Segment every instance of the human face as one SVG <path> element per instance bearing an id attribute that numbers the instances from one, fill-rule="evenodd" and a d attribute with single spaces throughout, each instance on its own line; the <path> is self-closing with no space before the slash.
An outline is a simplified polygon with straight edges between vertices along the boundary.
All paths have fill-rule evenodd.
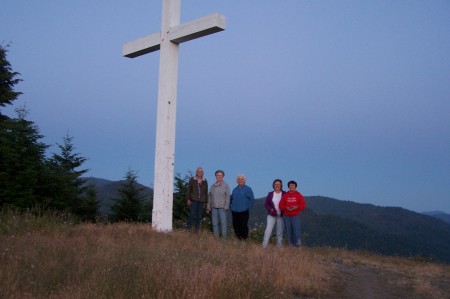
<path id="1" fill-rule="evenodd" d="M 198 168 L 196 171 L 196 176 L 200 178 L 204 177 L 203 176 L 203 172 L 204 173 L 202 168 Z"/>
<path id="2" fill-rule="evenodd" d="M 297 189 L 296 185 L 291 183 L 292 184 L 288 184 L 290 185 L 288 186 L 290 191 L 292 192 L 296 191 L 296 187 Z"/>
<path id="3" fill-rule="evenodd" d="M 275 191 L 279 192 L 281 189 L 281 183 L 277 181 L 277 182 L 274 183 L 274 187 L 273 185 Z"/>
<path id="4" fill-rule="evenodd" d="M 217 183 L 218 181 L 219 183 L 223 181 L 223 177 L 224 177 L 222 173 L 218 172 L 215 176 L 216 176 Z"/>
<path id="5" fill-rule="evenodd" d="M 239 176 L 237 179 L 237 182 L 239 186 L 243 186 L 245 184 L 245 180 L 243 176 Z"/>

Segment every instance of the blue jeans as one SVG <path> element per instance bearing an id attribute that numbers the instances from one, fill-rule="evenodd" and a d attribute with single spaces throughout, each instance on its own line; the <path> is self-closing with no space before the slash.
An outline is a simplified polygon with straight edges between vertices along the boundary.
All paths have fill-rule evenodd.
<path id="1" fill-rule="evenodd" d="M 283 218 L 279 216 L 274 216 L 268 215 L 267 218 L 267 223 L 264 235 L 263 243 L 263 247 L 267 247 L 270 237 L 271 237 L 274 226 L 276 225 L 276 242 L 278 247 L 282 247 L 283 233 L 284 226 L 283 222 Z"/>
<path id="2" fill-rule="evenodd" d="M 190 229 L 192 228 L 192 224 L 194 224 L 196 230 L 198 231 L 200 227 L 200 223 L 203 216 L 203 212 L 205 203 L 199 201 L 191 200 L 190 211 L 190 212 L 187 224 L 187 228 Z"/>
<path id="3" fill-rule="evenodd" d="M 220 223 L 221 234 L 223 239 L 226 239 L 227 235 L 227 220 L 226 213 L 225 209 L 221 208 L 212 208 L 212 220 L 213 230 L 214 236 L 219 237 L 219 225 Z"/>
<path id="4" fill-rule="evenodd" d="M 301 223 L 300 214 L 296 216 L 283 216 L 283 220 L 284 222 L 288 240 L 289 245 L 297 247 L 301 246 Z"/>

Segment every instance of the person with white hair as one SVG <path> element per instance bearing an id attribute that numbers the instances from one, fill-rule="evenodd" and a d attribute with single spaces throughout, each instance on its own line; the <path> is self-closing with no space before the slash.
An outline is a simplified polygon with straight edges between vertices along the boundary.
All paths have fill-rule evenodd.
<path id="1" fill-rule="evenodd" d="M 249 211 L 253 205 L 254 199 L 254 195 L 252 189 L 246 185 L 246 178 L 243 174 L 237 175 L 237 186 L 233 189 L 231 197 L 231 203 L 230 208 L 232 212 L 232 217 L 233 227 L 236 237 L 241 240 L 245 240 L 248 238 L 249 230 L 248 226 L 249 216 Z"/>

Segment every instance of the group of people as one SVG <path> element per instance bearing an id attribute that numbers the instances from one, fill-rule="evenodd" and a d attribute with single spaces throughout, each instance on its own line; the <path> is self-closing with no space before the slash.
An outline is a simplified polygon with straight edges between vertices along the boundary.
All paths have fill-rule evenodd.
<path id="1" fill-rule="evenodd" d="M 214 235 L 226 239 L 227 235 L 227 211 L 231 210 L 233 230 L 238 239 L 243 240 L 248 239 L 249 229 L 248 225 L 249 217 L 249 213 L 254 201 L 254 195 L 252 189 L 246 185 L 246 178 L 243 174 L 237 175 L 237 186 L 230 193 L 230 187 L 224 180 L 225 173 L 221 169 L 215 172 L 216 181 L 208 191 L 208 183 L 204 176 L 204 170 L 200 166 L 196 170 L 196 176 L 191 178 L 189 181 L 186 197 L 187 203 L 190 208 L 190 212 L 187 224 L 187 229 L 192 229 L 199 230 L 205 207 L 207 213 L 211 213 L 211 216 Z M 288 191 L 283 191 L 283 182 L 279 179 L 275 179 L 272 184 L 273 190 L 269 192 L 265 200 L 265 207 L 267 211 L 267 222 L 263 240 L 263 246 L 267 247 L 274 227 L 276 227 L 276 243 L 278 247 L 282 246 L 284 230 L 286 232 L 289 245 L 297 247 L 301 246 L 301 231 L 300 212 L 304 210 L 306 206 L 305 200 L 301 193 L 297 190 L 297 183 L 294 181 L 288 181 Z"/>

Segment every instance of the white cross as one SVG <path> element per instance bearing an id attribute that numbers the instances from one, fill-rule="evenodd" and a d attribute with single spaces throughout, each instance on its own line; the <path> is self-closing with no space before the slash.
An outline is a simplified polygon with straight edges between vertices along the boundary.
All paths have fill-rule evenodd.
<path id="1" fill-rule="evenodd" d="M 160 50 L 160 63 L 158 91 L 156 138 L 153 207 L 152 218 L 152 226 L 156 231 L 167 232 L 172 231 L 173 188 L 174 174 L 175 135 L 176 115 L 177 81 L 178 65 L 178 51 L 180 43 L 221 31 L 225 29 L 225 17 L 217 13 L 180 25 L 180 0 L 163 0 L 162 7 L 162 13 L 161 32 L 150 35 L 123 45 L 123 56 L 133 58 L 155 51 Z"/>

